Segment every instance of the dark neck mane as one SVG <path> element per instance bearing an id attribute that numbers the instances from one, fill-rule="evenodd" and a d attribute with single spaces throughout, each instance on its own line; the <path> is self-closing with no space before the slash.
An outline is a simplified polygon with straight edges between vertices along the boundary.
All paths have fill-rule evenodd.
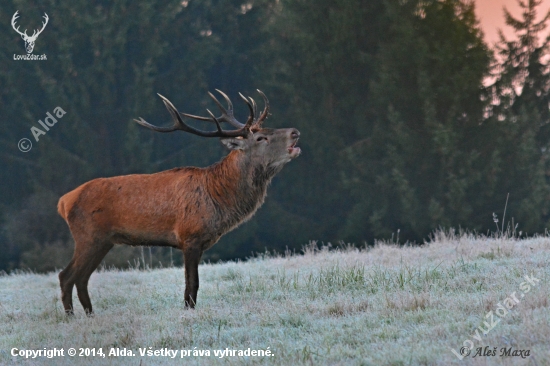
<path id="1" fill-rule="evenodd" d="M 263 203 L 266 195 L 267 188 L 273 177 L 277 173 L 277 169 L 269 168 L 255 163 L 244 151 L 236 150 L 231 152 L 219 162 L 207 168 L 207 183 L 206 185 L 215 205 L 219 222 L 222 226 L 222 230 L 231 230 L 239 224 L 249 219 Z"/>

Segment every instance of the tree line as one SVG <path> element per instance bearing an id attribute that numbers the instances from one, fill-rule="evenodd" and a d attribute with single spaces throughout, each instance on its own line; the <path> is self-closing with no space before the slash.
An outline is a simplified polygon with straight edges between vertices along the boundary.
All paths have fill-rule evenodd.
<path id="1" fill-rule="evenodd" d="M 47 61 L 15 61 L 13 55 L 25 53 L 19 34 L 8 31 L 0 33 L 0 97 L 0 163 L 3 169 L 0 184 L 0 271 L 26 267 L 42 272 L 65 266 L 74 249 L 68 228 L 56 211 L 57 198 L 90 179 L 124 174 L 151 173 L 179 166 L 207 166 L 226 154 L 220 143 L 182 133 L 157 134 L 141 129 L 131 120 L 140 116 L 156 124 L 168 123 L 169 117 L 155 93 L 165 95 L 183 112 L 202 115 L 213 105 L 206 92 L 219 88 L 235 100 L 238 92 L 254 96 L 257 88 L 265 92 L 271 101 L 272 115 L 265 123 L 271 127 L 297 127 L 301 132 L 302 156 L 287 166 L 270 187 L 266 203 L 251 221 L 225 237 L 207 253 L 205 260 L 244 258 L 255 252 L 297 250 L 310 240 L 343 241 L 361 245 L 398 235 L 400 241 L 422 242 L 437 228 L 460 228 L 484 232 L 509 225 L 524 235 L 545 231 L 550 218 L 549 143 L 550 101 L 549 38 L 543 38 L 549 14 L 536 16 L 542 0 L 526 0 L 521 17 L 504 14 L 516 37 L 504 38 L 493 48 L 486 44 L 474 11 L 475 2 L 464 0 L 252 0 L 245 2 L 230 0 L 132 2 L 128 0 L 103 1 L 35 2 L 22 0 L 0 3 L 0 18 L 6 27 L 17 9 L 24 28 L 39 28 L 45 11 L 51 20 L 36 42 L 35 54 L 47 54 Z M 116 248 L 106 259 L 106 265 L 124 266 L 181 264 L 181 255 L 165 249 Z M 36 143 L 29 130 L 58 106 L 67 113 Z M 20 153 L 16 144 L 24 136 L 34 143 L 30 152 Z M 245 104 L 235 103 L 236 114 L 247 115 Z M 500 215 L 508 198 L 506 219 Z"/>

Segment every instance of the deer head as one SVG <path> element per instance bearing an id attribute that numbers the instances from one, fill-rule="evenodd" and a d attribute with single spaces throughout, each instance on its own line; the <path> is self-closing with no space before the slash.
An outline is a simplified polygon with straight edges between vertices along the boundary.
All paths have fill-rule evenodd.
<path id="1" fill-rule="evenodd" d="M 203 117 L 179 112 L 173 104 L 166 98 L 159 94 L 174 121 L 174 125 L 170 127 L 160 127 L 152 125 L 141 118 L 134 121 L 147 128 L 159 132 L 169 132 L 180 130 L 200 136 L 207 137 L 220 137 L 222 144 L 231 150 L 239 150 L 245 153 L 252 165 L 275 174 L 286 163 L 300 155 L 301 151 L 296 145 L 300 134 L 296 128 L 285 128 L 281 129 L 263 128 L 262 124 L 269 114 L 269 101 L 263 92 L 257 90 L 264 100 L 265 106 L 263 111 L 258 115 L 256 102 L 251 97 L 247 98 L 238 93 L 247 105 L 250 113 L 246 123 L 241 123 L 234 117 L 233 106 L 228 96 L 221 91 L 216 89 L 224 98 L 228 105 L 227 109 L 220 103 L 212 93 L 208 93 L 221 111 L 221 115 L 217 117 L 209 110 L 210 117 Z M 183 121 L 182 116 L 198 120 L 210 122 L 216 124 L 216 131 L 203 131 L 188 125 Z M 232 130 L 225 130 L 221 129 L 221 123 L 227 123 L 238 129 Z"/>
<path id="2" fill-rule="evenodd" d="M 18 17 L 19 19 L 18 10 L 17 12 L 13 15 L 11 23 L 14 30 L 19 34 L 20 34 L 25 43 L 25 47 L 28 54 L 32 53 L 34 48 L 35 42 L 37 38 L 42 32 L 47 24 L 49 19 L 48 15 L 46 13 L 43 17 L 46 21 L 42 23 L 43 25 L 40 30 L 34 30 L 33 34 L 30 36 L 27 35 L 26 28 L 24 32 L 19 31 L 19 25 L 16 29 L 16 21 Z"/>

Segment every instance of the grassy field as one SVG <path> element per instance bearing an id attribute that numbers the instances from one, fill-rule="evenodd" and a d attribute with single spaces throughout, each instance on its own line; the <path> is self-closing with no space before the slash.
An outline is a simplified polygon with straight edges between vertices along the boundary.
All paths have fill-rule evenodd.
<path id="1" fill-rule="evenodd" d="M 304 249 L 305 255 L 263 256 L 241 263 L 205 264 L 200 266 L 201 285 L 196 311 L 183 309 L 183 270 L 179 268 L 122 271 L 104 270 L 92 276 L 89 288 L 96 316 L 86 317 L 75 295 L 76 316 L 69 318 L 64 317 L 60 301 L 57 274 L 19 274 L 0 277 L 0 364 L 103 365 L 243 364 L 308 365 L 550 365 L 550 237 L 517 240 L 512 238 L 490 238 L 468 235 L 457 237 L 440 233 L 429 243 L 420 247 L 401 247 L 381 242 L 369 250 L 317 248 L 313 243 Z M 63 349 L 64 356 L 56 358 L 12 356 L 13 347 L 15 351 Z M 250 349 L 265 356 L 241 356 L 237 354 Z M 140 355 L 140 350 L 162 352 L 159 356 Z M 104 356 L 78 356 L 90 352 L 102 350 Z M 176 359 L 165 355 L 166 350 L 177 350 Z M 77 349 L 77 356 L 67 356 L 70 347 Z M 123 351 L 132 352 L 135 356 L 120 356 Z M 119 356 L 108 354 L 119 349 Z"/>

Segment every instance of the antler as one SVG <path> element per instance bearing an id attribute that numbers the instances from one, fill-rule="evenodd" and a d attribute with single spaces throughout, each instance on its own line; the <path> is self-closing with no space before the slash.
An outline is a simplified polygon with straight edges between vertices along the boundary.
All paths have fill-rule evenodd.
<path id="1" fill-rule="evenodd" d="M 259 127 L 261 127 L 261 125 L 265 120 L 268 117 L 270 105 L 269 106 L 269 101 L 265 94 L 261 91 L 258 88 L 257 90 L 260 95 L 261 95 L 264 100 L 265 107 L 255 124 L 256 125 Z"/>
<path id="2" fill-rule="evenodd" d="M 239 123 L 233 116 L 233 112 L 232 105 L 227 96 L 220 92 L 229 102 L 229 110 L 225 110 L 212 94 L 210 94 L 216 102 L 218 106 L 222 111 L 222 116 L 217 118 L 208 110 L 207 110 L 211 117 L 206 117 L 196 116 L 179 112 L 171 102 L 166 98 L 158 93 L 172 117 L 174 125 L 170 127 L 160 127 L 152 125 L 141 118 L 133 120 L 142 126 L 158 132 L 171 132 L 176 130 L 180 130 L 204 137 L 245 137 L 250 133 L 250 129 L 254 121 L 254 112 L 252 106 L 248 100 L 241 95 L 248 105 L 250 110 L 250 114 L 246 124 Z M 215 122 L 218 131 L 206 131 L 200 130 L 185 124 L 180 115 L 204 121 Z M 222 130 L 219 122 L 227 122 L 240 129 L 234 130 Z"/>
<path id="3" fill-rule="evenodd" d="M 223 106 L 213 94 L 209 92 L 209 95 L 214 101 L 223 114 L 216 118 L 219 122 L 226 122 L 237 128 L 242 128 L 245 124 L 242 123 L 235 119 L 232 102 L 226 94 L 220 90 L 216 89 L 216 91 L 222 95 L 226 101 L 228 105 L 227 109 Z M 242 98 L 249 108 L 250 112 L 250 118 L 252 118 L 252 123 L 251 128 L 260 128 L 263 121 L 267 118 L 269 111 L 269 102 L 264 93 L 259 90 L 257 90 L 264 99 L 265 106 L 261 115 L 256 120 L 255 117 L 257 114 L 257 107 L 255 102 L 251 97 L 247 98 L 240 93 L 238 95 Z M 179 112 L 183 116 L 203 121 L 214 122 L 213 117 L 203 117 Z"/>
<path id="4" fill-rule="evenodd" d="M 18 25 L 16 29 L 16 20 L 19 18 L 18 11 L 16 11 L 12 18 L 11 24 L 13 29 L 19 34 L 22 36 L 24 36 L 28 37 L 28 35 L 26 33 L 26 28 L 24 33 L 23 33 L 19 31 L 19 27 Z"/>
<path id="5" fill-rule="evenodd" d="M 47 14 L 45 13 L 46 14 L 42 17 L 45 18 L 45 22 L 42 23 L 43 25 L 41 29 L 39 31 L 35 30 L 34 29 L 33 35 L 29 38 L 34 38 L 38 37 L 38 35 L 42 33 L 42 32 L 46 26 L 49 20 L 49 18 Z"/>
<path id="6" fill-rule="evenodd" d="M 18 25 L 16 29 L 16 20 L 19 18 L 18 11 L 16 11 L 12 18 L 11 24 L 14 30 L 22 36 L 23 36 L 28 39 L 33 39 L 37 38 L 39 34 L 43 31 L 49 20 L 47 13 L 42 17 L 45 18 L 45 22 L 41 23 L 43 24 L 42 28 L 38 31 L 39 30 L 34 30 L 33 35 L 29 37 L 26 32 L 27 30 L 26 28 L 24 32 L 19 31 L 19 27 Z"/>

